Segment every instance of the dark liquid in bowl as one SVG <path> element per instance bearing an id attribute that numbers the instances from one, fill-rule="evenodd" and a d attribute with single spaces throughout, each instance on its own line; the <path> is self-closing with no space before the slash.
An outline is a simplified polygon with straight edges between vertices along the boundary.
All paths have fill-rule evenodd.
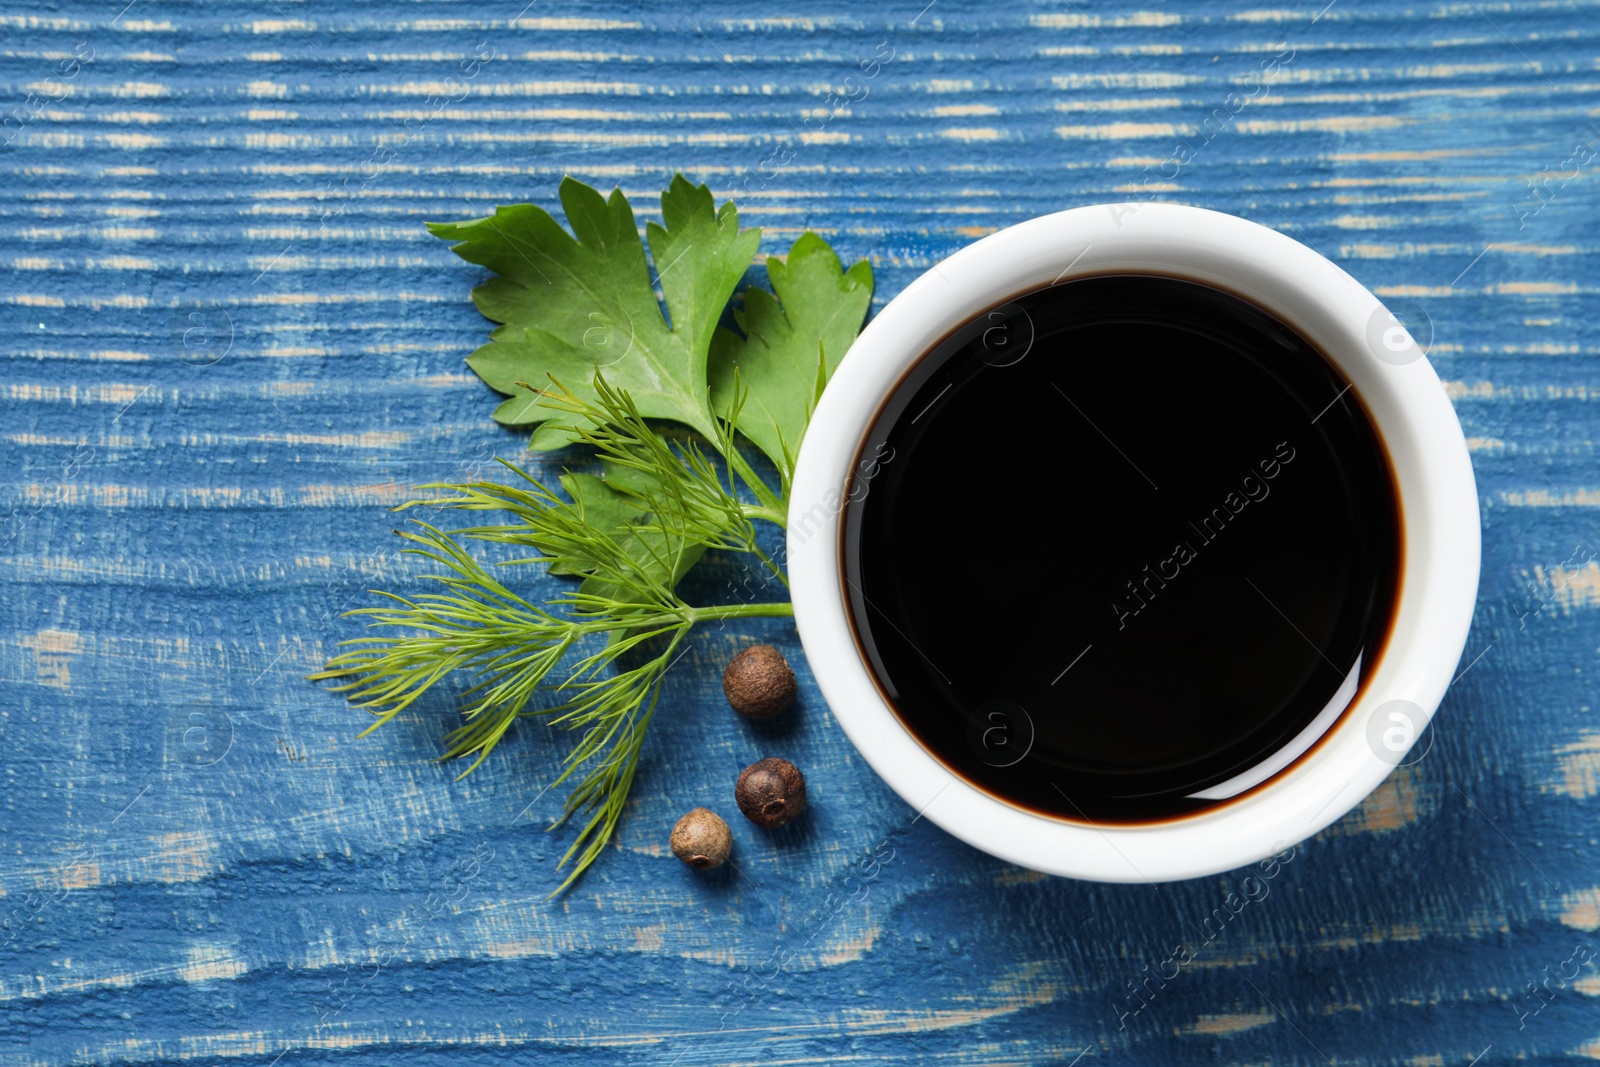
<path id="1" fill-rule="evenodd" d="M 903 724 L 948 769 L 1015 805 L 1078 821 L 1127 823 L 1170 819 L 1224 803 L 1307 751 L 1337 719 L 1381 655 L 1398 594 L 1402 534 L 1393 472 L 1371 418 L 1343 375 L 1297 332 L 1251 303 L 1215 288 L 1169 277 L 1126 275 L 1072 281 L 1023 296 L 974 320 L 921 359 L 885 403 L 863 444 L 845 507 L 842 553 L 852 624 L 868 665 Z"/>

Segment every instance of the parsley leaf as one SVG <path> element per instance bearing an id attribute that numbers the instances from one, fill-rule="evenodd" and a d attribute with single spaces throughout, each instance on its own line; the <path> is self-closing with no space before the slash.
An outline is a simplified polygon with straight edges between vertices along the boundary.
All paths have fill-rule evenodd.
<path id="1" fill-rule="evenodd" d="M 615 387 L 630 393 L 644 417 L 682 422 L 711 439 L 717 433 L 708 393 L 707 356 L 717 321 L 758 248 L 760 230 L 739 231 L 737 211 L 730 201 L 717 210 L 709 189 L 677 175 L 662 196 L 663 225 L 648 223 L 645 233 L 671 320 L 669 324 L 656 297 L 631 206 L 619 189 L 607 198 L 578 180 L 566 177 L 558 190 L 571 235 L 541 208 L 527 204 L 498 207 L 494 216 L 467 222 L 428 224 L 434 236 L 458 242 L 453 250 L 465 260 L 491 268 L 497 275 L 472 291 L 473 302 L 486 317 L 501 324 L 467 362 L 491 387 L 510 396 L 493 415 L 505 425 L 536 425 L 532 448 L 555 448 L 572 442 L 573 416 L 539 403 L 540 394 L 519 385 L 525 382 L 541 388 L 553 377 L 583 400 L 598 400 L 592 383 L 598 368 Z"/>
<path id="2" fill-rule="evenodd" d="M 646 515 L 632 497 L 615 489 L 602 478 L 591 474 L 570 472 L 561 476 L 560 483 L 578 510 L 582 521 L 598 532 L 608 533 L 617 541 L 631 534 L 628 528 L 644 520 Z M 569 564 L 553 565 L 549 566 L 551 574 L 568 575 L 586 575 L 592 568 Z"/>
<path id="3" fill-rule="evenodd" d="M 649 496 L 617 487 L 617 483 L 587 474 L 568 473 L 560 481 L 583 516 L 583 521 L 599 532 L 607 533 L 650 579 L 673 589 L 706 551 L 707 543 L 687 543 L 680 537 L 654 523 Z M 619 591 L 616 583 L 597 577 L 590 568 L 571 567 L 558 573 L 579 573 L 587 576 L 579 591 L 613 598 Z"/>
<path id="4" fill-rule="evenodd" d="M 794 244 L 785 262 L 770 258 L 766 267 L 775 295 L 754 287 L 747 291 L 743 308 L 733 314 L 744 336 L 719 328 L 712 343 L 710 366 L 713 408 L 725 416 L 732 403 L 736 380 L 746 394 L 735 425 L 776 464 L 788 482 L 806 425 L 821 388 L 858 335 L 870 303 L 874 280 L 870 264 L 864 259 L 845 271 L 831 247 L 820 236 L 807 231 Z"/>

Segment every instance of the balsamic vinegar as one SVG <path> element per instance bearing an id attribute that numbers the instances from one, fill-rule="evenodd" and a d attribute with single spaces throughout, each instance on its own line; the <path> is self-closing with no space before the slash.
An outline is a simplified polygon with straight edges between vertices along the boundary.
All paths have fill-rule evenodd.
<path id="1" fill-rule="evenodd" d="M 1188 280 L 1156 275 L 1112 275 L 1072 281 L 1030 293 L 975 318 L 925 355 L 890 394 L 863 442 L 845 507 L 842 562 L 854 633 L 881 690 L 905 726 L 949 770 L 1014 805 L 1075 821 L 1127 823 L 1166 820 L 1203 810 L 1246 792 L 1314 746 L 1378 664 L 1398 594 L 1402 539 L 1396 485 L 1381 439 L 1354 388 L 1319 350 L 1276 317 L 1238 296 Z"/>

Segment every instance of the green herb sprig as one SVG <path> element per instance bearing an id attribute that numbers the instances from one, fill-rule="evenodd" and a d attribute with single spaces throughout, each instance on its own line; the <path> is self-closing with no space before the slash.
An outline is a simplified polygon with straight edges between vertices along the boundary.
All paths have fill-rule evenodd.
<path id="1" fill-rule="evenodd" d="M 667 313 L 655 294 L 630 206 L 619 190 L 606 197 L 569 177 L 560 190 L 573 237 L 537 206 L 517 205 L 475 222 L 429 226 L 462 256 L 497 273 L 472 293 L 480 311 L 500 324 L 468 362 L 492 387 L 511 396 L 494 413 L 504 425 L 532 427 L 535 450 L 577 446 L 601 463 L 605 477 L 568 472 L 557 490 L 514 463 L 501 461 L 514 480 L 423 485 L 438 494 L 399 507 L 500 512 L 505 521 L 448 531 L 415 519 L 406 551 L 435 565 L 432 590 L 407 596 L 379 592 L 385 603 L 352 611 L 382 633 L 353 640 L 316 675 L 377 716 L 366 735 L 458 673 L 471 679 L 461 725 L 446 736 L 445 759 L 474 756 L 463 775 L 478 767 L 519 718 L 537 715 L 579 734 L 554 785 L 576 778 L 556 827 L 578 816 L 587 818 L 557 868 L 573 864 L 557 893 L 571 885 L 605 849 L 619 821 L 668 672 L 694 626 L 705 621 L 793 615 L 786 601 L 693 606 L 675 592 L 684 575 L 710 550 L 749 556 L 786 588 L 784 569 L 759 546 L 756 522 L 784 525 L 794 458 L 820 390 L 856 335 L 871 299 L 872 271 L 864 261 L 846 271 L 823 239 L 804 233 L 784 261 L 766 263 L 774 294 L 751 288 L 734 316 L 739 332 L 715 325 L 760 242 L 759 231 L 741 231 L 731 202 L 716 210 L 710 192 L 678 175 L 662 198 L 664 224 L 646 231 Z M 531 565 L 580 579 L 576 587 L 538 604 L 516 591 L 516 568 Z M 489 566 L 469 550 L 473 541 L 519 546 L 530 553 Z M 746 441 L 764 453 L 779 471 L 777 488 L 763 480 L 741 448 Z M 682 423 L 693 434 L 667 433 L 662 420 Z"/>

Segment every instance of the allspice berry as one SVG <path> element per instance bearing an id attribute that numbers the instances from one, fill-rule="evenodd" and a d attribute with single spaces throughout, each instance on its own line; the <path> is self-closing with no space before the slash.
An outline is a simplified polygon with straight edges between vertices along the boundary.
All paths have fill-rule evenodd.
<path id="1" fill-rule="evenodd" d="M 736 786 L 736 801 L 742 813 L 753 822 L 764 828 L 777 828 L 792 822 L 806 809 L 806 787 L 804 776 L 794 764 L 780 758 L 768 757 L 743 769 Z"/>
<path id="2" fill-rule="evenodd" d="M 798 691 L 795 676 L 781 652 L 772 646 L 763 644 L 747 647 L 734 656 L 725 669 L 723 677 L 723 688 L 730 705 L 741 714 L 752 719 L 766 719 L 781 713 L 793 703 Z"/>
<path id="3" fill-rule="evenodd" d="M 732 846 L 731 832 L 725 820 L 702 806 L 692 810 L 679 819 L 671 832 L 670 843 L 674 854 L 688 866 L 700 869 L 716 868 L 728 859 Z"/>

